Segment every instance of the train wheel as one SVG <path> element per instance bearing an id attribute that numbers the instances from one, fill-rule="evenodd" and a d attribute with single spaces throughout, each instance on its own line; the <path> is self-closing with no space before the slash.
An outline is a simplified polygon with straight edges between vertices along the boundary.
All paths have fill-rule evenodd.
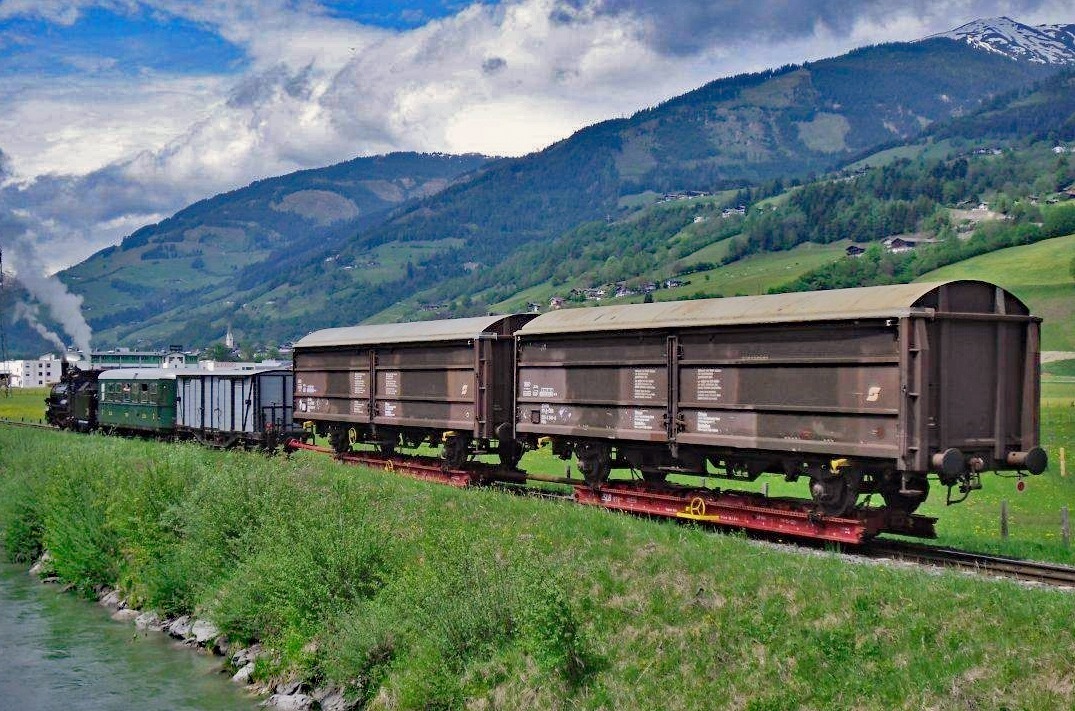
<path id="1" fill-rule="evenodd" d="M 608 444 L 596 442 L 584 442 L 577 445 L 575 451 L 578 462 L 578 466 L 584 477 L 586 483 L 596 488 L 608 480 L 611 470 L 611 448 Z"/>
<path id="2" fill-rule="evenodd" d="M 900 475 L 894 473 L 882 482 L 880 491 L 886 506 L 909 514 L 914 512 L 928 498 L 929 488 L 929 482 L 927 478 L 921 475 L 909 476 L 905 486 Z"/>
<path id="3" fill-rule="evenodd" d="M 330 445 L 336 454 L 344 454 L 351 452 L 351 445 L 347 430 L 346 428 L 337 426 L 330 429 L 328 436 Z"/>
<path id="4" fill-rule="evenodd" d="M 382 437 L 377 443 L 377 448 L 380 454 L 387 456 L 394 455 L 400 443 L 400 436 L 398 432 L 384 433 Z"/>
<path id="5" fill-rule="evenodd" d="M 444 442 L 441 454 L 441 458 L 449 468 L 457 468 L 465 464 L 470 453 L 469 448 L 470 440 L 469 436 L 453 435 L 448 437 Z"/>
<path id="6" fill-rule="evenodd" d="M 824 514 L 832 516 L 842 516 L 854 508 L 857 498 L 861 478 L 848 473 L 845 474 L 813 479 L 810 486 L 811 494 L 814 502 Z"/>
<path id="7" fill-rule="evenodd" d="M 519 462 L 523 453 L 523 445 L 516 440 L 512 439 L 499 440 L 497 451 L 501 465 L 507 469 L 515 469 Z"/>

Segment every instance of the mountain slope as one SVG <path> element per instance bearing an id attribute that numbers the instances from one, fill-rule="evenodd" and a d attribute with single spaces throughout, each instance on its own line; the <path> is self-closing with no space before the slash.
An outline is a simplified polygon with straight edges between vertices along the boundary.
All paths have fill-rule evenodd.
<path id="1" fill-rule="evenodd" d="M 170 308 L 185 310 L 233 292 L 235 284 L 255 280 L 264 266 L 277 271 L 295 256 L 331 247 L 385 218 L 387 212 L 408 200 L 438 193 L 462 175 L 482 167 L 489 160 L 482 156 L 427 155 L 404 153 L 368 158 L 360 158 L 324 168 L 304 171 L 265 180 L 194 204 L 158 224 L 142 228 L 116 245 L 59 274 L 62 280 L 85 297 L 84 312 L 91 325 L 109 341 L 107 329 L 115 328 L 115 336 L 122 336 L 124 326 Z"/>
<path id="2" fill-rule="evenodd" d="M 1038 84 L 998 98 L 988 103 L 979 111 L 937 127 L 929 133 L 939 138 L 961 136 L 985 139 L 1010 139 L 1019 137 L 1031 139 L 1060 141 L 1075 140 L 1075 71 L 1067 70 Z"/>
<path id="3" fill-rule="evenodd" d="M 935 270 L 924 275 L 915 281 L 929 281 L 970 278 L 991 281 L 1009 290 L 1030 305 L 1033 314 L 1043 317 L 1042 350 L 1075 351 L 1075 288 L 1070 271 L 1070 263 L 1075 250 L 1075 234 L 1046 240 L 1034 244 L 1009 248 L 983 255 Z"/>

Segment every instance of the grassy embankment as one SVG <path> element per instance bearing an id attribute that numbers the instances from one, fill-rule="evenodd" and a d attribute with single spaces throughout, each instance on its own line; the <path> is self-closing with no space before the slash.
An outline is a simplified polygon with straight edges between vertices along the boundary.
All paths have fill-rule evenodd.
<path id="1" fill-rule="evenodd" d="M 262 638 L 277 654 L 276 661 L 259 663 L 263 677 L 291 669 L 310 679 L 337 679 L 375 708 L 446 708 L 466 705 L 476 708 L 713 708 L 768 709 L 1069 708 L 1074 703 L 1075 595 L 984 579 L 846 562 L 834 555 L 785 552 L 692 527 L 650 521 L 491 491 L 462 491 L 341 466 L 314 454 L 280 460 L 171 444 L 0 427 L 0 526 L 8 555 L 26 561 L 47 546 L 59 574 L 86 592 L 98 583 L 117 584 L 136 602 L 173 613 L 197 610 L 213 619 L 234 639 Z"/>

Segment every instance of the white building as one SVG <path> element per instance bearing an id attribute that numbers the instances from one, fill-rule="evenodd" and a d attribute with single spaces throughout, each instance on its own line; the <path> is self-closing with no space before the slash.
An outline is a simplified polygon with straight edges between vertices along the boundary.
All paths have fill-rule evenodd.
<path id="1" fill-rule="evenodd" d="M 52 354 L 46 354 L 35 360 L 16 360 L 0 363 L 0 372 L 8 373 L 10 378 L 10 387 L 21 388 L 42 387 L 52 385 L 60 380 L 62 371 L 60 358 Z"/>

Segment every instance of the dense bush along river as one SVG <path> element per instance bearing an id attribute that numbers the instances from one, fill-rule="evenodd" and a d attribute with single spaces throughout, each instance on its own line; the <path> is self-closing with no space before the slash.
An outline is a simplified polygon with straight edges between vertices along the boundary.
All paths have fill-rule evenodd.
<path id="1" fill-rule="evenodd" d="M 137 631 L 132 624 L 112 621 L 107 610 L 94 603 L 60 591 L 56 585 L 45 585 L 28 575 L 25 568 L 0 563 L 0 708 L 23 711 L 142 710 L 255 710 L 257 702 L 232 685 L 227 676 L 219 673 L 220 660 L 188 649 L 175 649 L 175 642 L 162 633 Z"/>

